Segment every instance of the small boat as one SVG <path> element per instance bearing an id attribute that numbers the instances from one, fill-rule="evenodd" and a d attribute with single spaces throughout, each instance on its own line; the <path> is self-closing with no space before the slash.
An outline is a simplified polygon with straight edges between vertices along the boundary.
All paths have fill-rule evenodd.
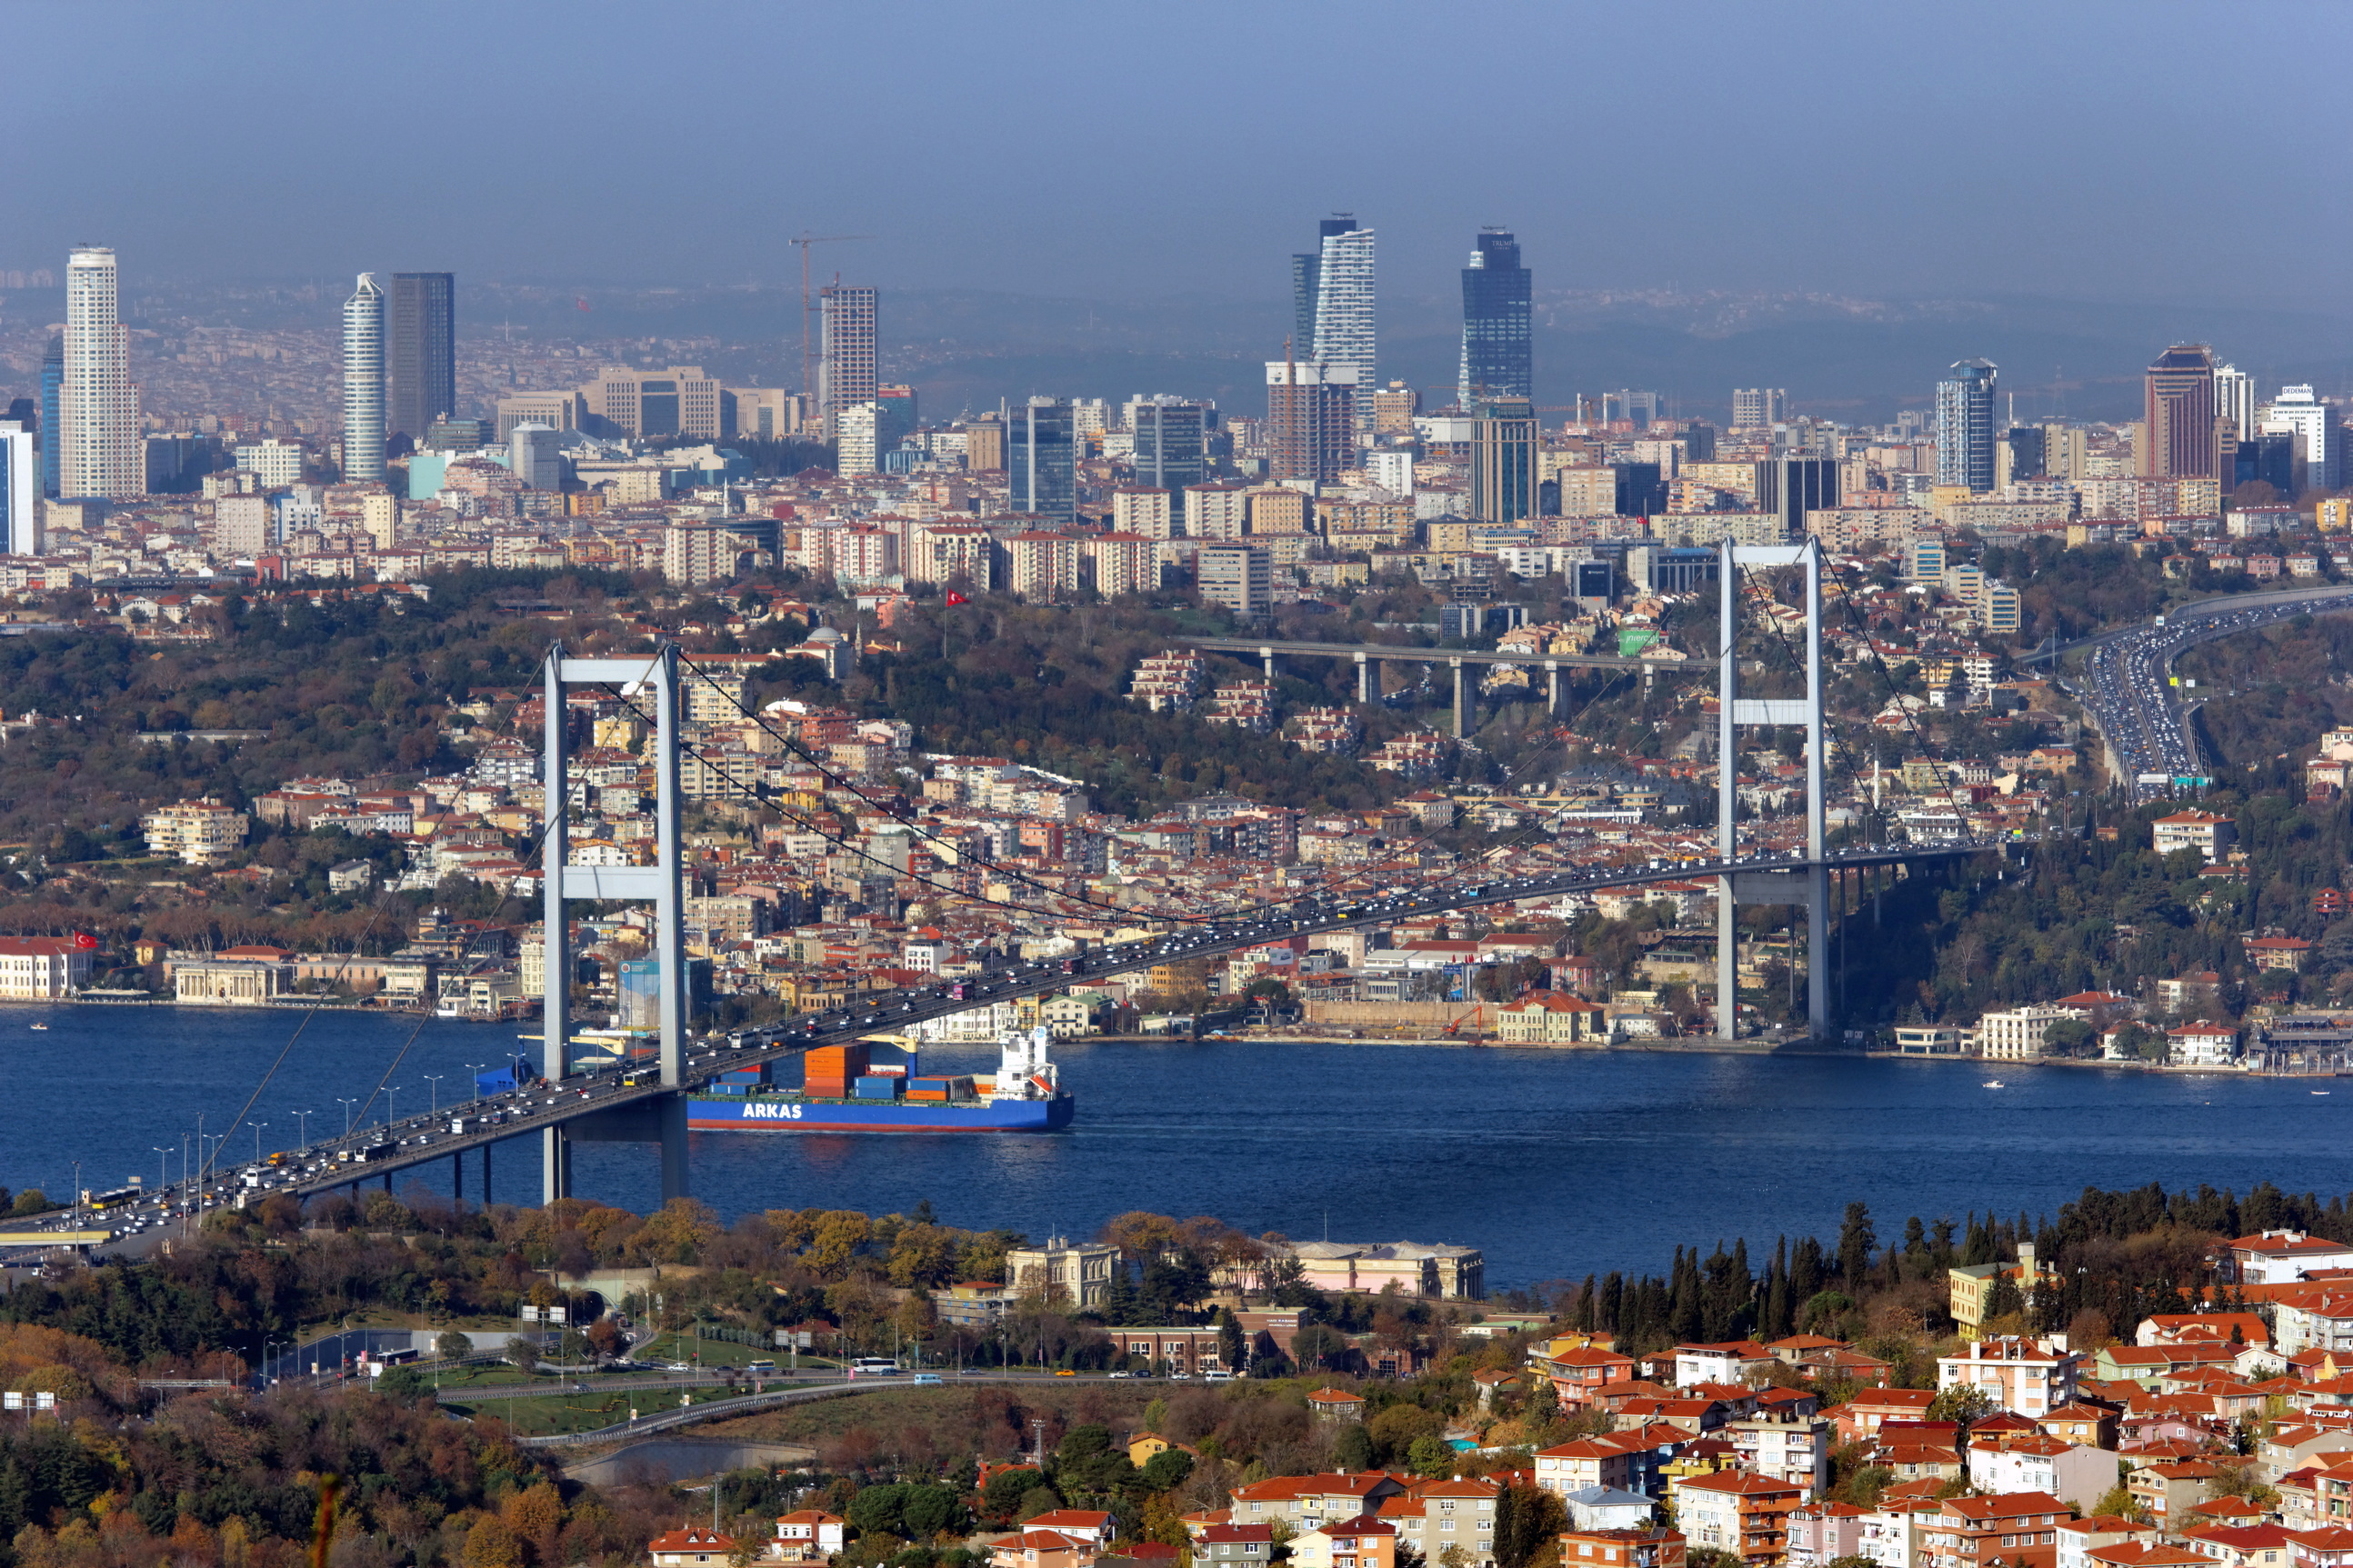
<path id="1" fill-rule="evenodd" d="M 28 1026 L 30 1029 L 36 1031 L 47 1031 L 50 1026 L 45 1022 L 35 1022 Z"/>
<path id="2" fill-rule="evenodd" d="M 2003 1081 L 1999 1079 L 1991 1079 L 1985 1082 L 1980 1086 L 1988 1089 L 2001 1089 L 2007 1087 Z"/>
<path id="3" fill-rule="evenodd" d="M 2309 1090 L 2310 1094 L 2316 1096 L 2328 1096 L 2333 1091 L 2322 1089 Z M 37 1028 L 43 1026 L 36 1026 Z"/>

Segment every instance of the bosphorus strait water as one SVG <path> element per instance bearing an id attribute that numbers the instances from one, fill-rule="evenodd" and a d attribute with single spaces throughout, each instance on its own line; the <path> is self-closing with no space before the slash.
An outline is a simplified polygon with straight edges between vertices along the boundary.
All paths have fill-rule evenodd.
<path id="1" fill-rule="evenodd" d="M 1985 1064 L 1825 1058 L 1221 1042 L 1058 1046 L 1055 1055 L 1079 1106 L 1073 1129 L 1049 1135 L 697 1133 L 690 1151 L 694 1194 L 728 1219 L 770 1206 L 909 1211 L 926 1199 L 949 1224 L 1084 1236 L 1125 1209 L 1219 1216 L 1250 1232 L 1340 1239 L 1442 1241 L 1482 1248 L 1491 1288 L 1617 1268 L 1662 1269 L 1676 1245 L 1836 1230 L 1846 1202 L 1868 1202 L 1884 1240 L 1911 1215 L 2051 1213 L 2086 1186 L 2277 1184 L 2327 1194 L 2353 1189 L 2347 1131 L 2353 1083 L 2003 1065 L 2004 1089 L 1984 1089 Z M 201 1112 L 206 1132 L 223 1131 L 301 1021 L 299 1014 L 77 1006 L 0 1008 L 0 1184 L 66 1194 L 79 1159 L 85 1188 L 157 1180 L 161 1147 L 174 1180 Z M 262 1152 L 295 1144 L 301 1110 L 313 1139 L 342 1128 L 345 1099 L 369 1097 L 414 1029 L 417 1039 L 389 1079 L 400 1116 L 469 1097 L 472 1068 L 520 1047 L 515 1027 L 321 1013 L 254 1106 Z M 642 1211 L 659 1202 L 654 1151 L 644 1145 L 582 1143 L 575 1157 L 578 1193 Z M 500 1145 L 491 1163 L 500 1202 L 538 1202 L 539 1150 L 530 1138 Z M 927 1048 L 926 1070 L 989 1071 L 995 1047 Z M 395 1175 L 395 1187 L 449 1191 L 451 1163 L 444 1160 Z M 257 1146 L 250 1122 L 222 1149 L 223 1161 L 250 1161 Z M 466 1197 L 480 1201 L 480 1158 L 465 1169 Z"/>

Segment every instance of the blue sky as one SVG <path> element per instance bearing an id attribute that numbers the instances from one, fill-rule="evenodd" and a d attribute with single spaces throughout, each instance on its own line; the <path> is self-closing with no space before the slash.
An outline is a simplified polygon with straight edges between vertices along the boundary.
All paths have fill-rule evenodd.
<path id="1" fill-rule="evenodd" d="M 804 229 L 879 237 L 823 253 L 821 265 L 896 289 L 971 288 L 1103 299 L 1271 297 L 1324 211 L 1350 208 L 1381 231 L 1383 291 L 1440 293 L 1482 222 L 1514 226 L 1541 288 L 1786 289 L 1873 295 L 2018 295 L 2335 310 L 2353 208 L 2330 195 L 2340 138 L 2329 127 L 2353 7 L 2292 0 L 2249 7 L 2072 0 L 2066 5 L 1343 4 L 674 4 L 117 5 L 97 0 L 9 8 L 10 91 L 0 97 L 0 267 L 58 266 L 75 240 L 113 243 L 128 269 L 200 279 L 447 267 L 475 278 L 712 283 L 793 276 L 788 237 Z"/>

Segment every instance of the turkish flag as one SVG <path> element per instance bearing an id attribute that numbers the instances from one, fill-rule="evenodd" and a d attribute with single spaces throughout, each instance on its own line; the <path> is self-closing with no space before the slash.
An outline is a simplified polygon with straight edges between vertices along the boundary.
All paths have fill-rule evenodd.
<path id="1" fill-rule="evenodd" d="M 73 946 L 78 950 L 93 951 L 99 948 L 100 942 L 93 934 L 76 931 L 73 937 Z"/>
<path id="2" fill-rule="evenodd" d="M 949 606 L 960 605 L 967 603 L 966 595 L 959 592 L 950 592 L 945 596 L 945 602 Z"/>

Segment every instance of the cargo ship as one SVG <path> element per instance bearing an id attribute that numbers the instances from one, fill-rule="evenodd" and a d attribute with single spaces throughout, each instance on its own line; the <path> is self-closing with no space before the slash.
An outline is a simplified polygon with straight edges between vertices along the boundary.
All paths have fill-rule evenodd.
<path id="1" fill-rule="evenodd" d="M 688 1096 L 688 1127 L 696 1131 L 874 1132 L 1045 1132 L 1067 1128 L 1072 1121 L 1075 1100 L 1060 1086 L 1058 1067 L 1050 1060 L 1050 1031 L 1042 1026 L 1003 1036 L 997 1074 L 921 1077 L 917 1051 L 905 1047 L 900 1061 L 875 1063 L 870 1041 L 813 1049 L 803 1057 L 803 1084 L 797 1090 L 775 1085 L 770 1065 L 732 1070 L 703 1090 Z"/>

